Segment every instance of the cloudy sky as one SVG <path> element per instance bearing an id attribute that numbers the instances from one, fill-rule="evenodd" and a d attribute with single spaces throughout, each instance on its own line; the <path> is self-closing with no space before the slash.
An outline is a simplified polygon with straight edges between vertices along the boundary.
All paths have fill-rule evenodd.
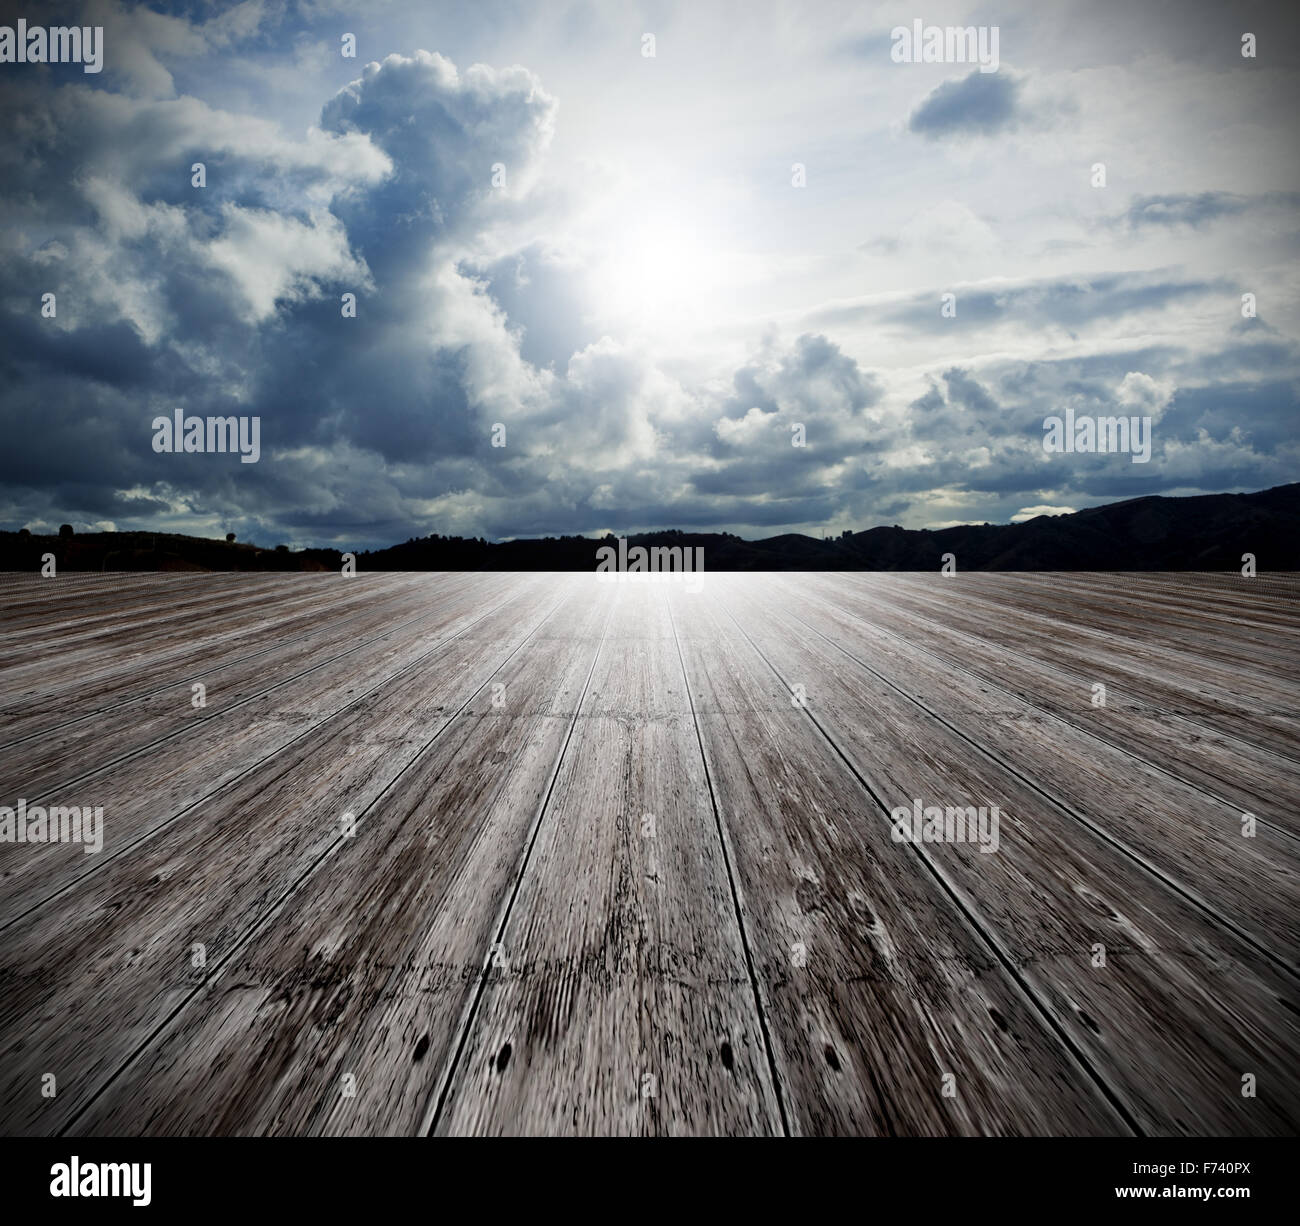
<path id="1" fill-rule="evenodd" d="M 102 0 L 47 11 L 34 3 L 3 20 L 104 26 L 104 68 L 0 63 L 0 528 L 149 528 L 296 545 L 378 546 L 430 533 L 501 537 L 678 527 L 753 535 L 1007 520 L 1143 495 L 1257 490 L 1300 478 L 1300 139 L 1300 23 L 1266 5 L 1149 0 L 967 4 L 687 0 L 679 4 L 274 0 L 146 6 Z M 1066 411 L 1152 417 L 1152 459 L 1044 452 L 1044 418 Z M 261 456 L 157 454 L 151 422 L 175 411 L 261 418 Z M 891 29 L 924 23 L 998 27 L 998 71 L 960 63 L 894 63 Z"/>

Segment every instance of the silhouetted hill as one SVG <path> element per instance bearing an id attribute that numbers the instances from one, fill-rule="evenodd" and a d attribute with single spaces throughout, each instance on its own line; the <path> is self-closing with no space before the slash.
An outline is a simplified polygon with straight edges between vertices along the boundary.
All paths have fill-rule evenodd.
<path id="1" fill-rule="evenodd" d="M 1260 571 L 1300 570 L 1300 482 L 1256 493 L 1177 497 L 1144 497 L 1054 517 L 1041 516 L 1020 524 L 961 526 L 932 531 L 883 526 L 824 540 L 792 533 L 751 542 L 730 534 L 669 531 L 629 536 L 629 546 L 703 548 L 705 570 L 938 570 L 945 552 L 955 554 L 959 570 L 1047 571 L 1092 570 L 1240 570 L 1242 554 L 1253 553 Z M 42 554 L 53 553 L 61 570 L 201 570 L 280 571 L 337 570 L 341 565 L 341 552 L 328 549 L 292 551 L 162 533 L 102 533 L 63 537 L 0 533 L 0 569 L 38 571 Z M 618 538 L 559 537 L 500 542 L 436 535 L 357 555 L 357 570 L 595 570 L 598 549 Z"/>
<path id="2" fill-rule="evenodd" d="M 665 532 L 629 536 L 629 546 L 703 547 L 706 570 L 938 570 L 944 553 L 953 553 L 961 570 L 1240 570 L 1242 553 L 1254 553 L 1259 569 L 1300 570 L 1300 482 L 1257 493 L 1168 498 L 1154 495 L 1060 516 L 1041 516 L 1020 524 L 959 526 L 935 531 L 882 526 L 826 540 L 791 533 L 751 542 L 729 534 Z M 602 541 L 578 537 L 507 542 L 499 545 L 436 536 L 357 556 L 360 569 L 423 569 L 594 570 L 597 547 L 617 540 L 611 536 Z"/>
<path id="3" fill-rule="evenodd" d="M 39 571 L 44 554 L 53 553 L 58 571 L 314 571 L 337 570 L 341 565 L 341 553 L 335 550 L 291 551 L 284 545 L 269 549 L 248 544 L 166 533 L 138 532 L 104 532 L 63 536 L 0 532 L 0 570 Z"/>

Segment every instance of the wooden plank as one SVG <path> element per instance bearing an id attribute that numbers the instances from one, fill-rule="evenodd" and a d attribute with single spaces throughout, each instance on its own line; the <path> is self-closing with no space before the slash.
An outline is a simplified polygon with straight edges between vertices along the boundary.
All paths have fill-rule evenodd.
<path id="1" fill-rule="evenodd" d="M 1239 579 L 1240 589 L 1236 599 L 1215 598 L 1216 585 L 1204 584 L 1194 588 L 1182 583 L 1175 592 L 1156 575 L 1132 576 L 1121 574 L 995 576 L 980 575 L 960 576 L 977 598 L 1046 617 L 1053 622 L 1085 628 L 1121 626 L 1138 640 L 1181 651 L 1195 643 L 1197 657 L 1266 677 L 1278 669 L 1294 680 L 1300 673 L 1294 603 L 1288 612 L 1283 603 L 1261 600 L 1251 580 Z"/>
<path id="2" fill-rule="evenodd" d="M 765 590 L 762 603 L 790 638 L 803 638 L 823 670 L 855 666 L 919 701 L 918 713 L 938 719 L 968 741 L 968 751 L 987 753 L 1118 843 L 1271 952 L 1284 966 L 1293 967 L 1300 942 L 1300 843 L 1276 829 L 1257 825 L 1252 837 L 1244 837 L 1239 812 L 1080 731 L 911 648 L 904 637 L 884 633 L 828 604 L 805 600 L 793 611 L 793 585 L 777 583 L 771 602 Z M 809 634 L 826 636 L 820 643 L 809 639 Z"/>
<path id="3" fill-rule="evenodd" d="M 1296 981 L 1178 896 L 1164 889 L 1126 857 L 996 763 L 983 758 L 938 722 L 874 678 L 830 665 L 820 644 L 774 630 L 775 601 L 766 597 L 762 580 L 713 576 L 711 590 L 724 594 L 728 609 L 769 659 L 786 687 L 806 685 L 808 715 L 826 728 L 877 802 L 877 820 L 887 827 L 889 811 L 920 798 L 925 806 L 999 806 L 1001 841 L 995 854 L 982 854 L 968 844 L 926 843 L 922 852 L 980 927 L 990 933 L 1062 1031 L 1106 1078 L 1142 1130 L 1158 1134 L 1290 1135 L 1300 1121 L 1300 1078 L 1296 1071 L 1297 1027 L 1290 1007 Z M 1250 1072 L 1272 1088 L 1265 1096 L 1243 1098 L 1241 1078 Z M 1110 952 L 1104 969 L 1090 964 L 1097 943 Z"/>
<path id="4" fill-rule="evenodd" d="M 607 639 L 501 941 L 510 970 L 488 984 L 472 1022 L 444 1110 L 433 1122 L 441 1134 L 651 1135 L 666 1134 L 771 1134 L 783 1131 L 759 1019 L 663 587 L 630 585 L 619 588 L 615 627 Z"/>
<path id="5" fill-rule="evenodd" d="M 84 643 L 109 646 L 120 633 L 127 632 L 138 643 L 156 629 L 181 620 L 196 622 L 207 616 L 234 615 L 249 609 L 264 611 L 270 606 L 310 600 L 320 604 L 334 593 L 315 575 L 297 591 L 271 576 L 257 577 L 252 583 L 239 583 L 235 577 L 213 575 L 206 584 L 191 581 L 161 590 L 133 589 L 118 593 L 106 588 L 84 594 L 68 590 L 58 579 L 48 580 L 36 590 L 44 597 L 36 607 L 19 616 L 8 604 L 0 605 L 4 637 L 0 645 L 0 684 L 9 668 L 33 656 L 62 654 Z"/>
<path id="6" fill-rule="evenodd" d="M 4 1133 L 55 1132 L 67 1126 L 203 982 L 204 974 L 191 966 L 193 946 L 202 944 L 207 964 L 219 966 L 262 920 L 347 840 L 340 821 L 345 811 L 361 817 L 448 726 L 456 709 L 473 697 L 493 669 L 525 638 L 536 582 L 515 580 L 514 597 L 466 635 L 376 692 L 367 704 L 327 723 L 317 736 L 263 767 L 244 772 L 184 823 L 170 825 L 129 855 L 118 858 L 8 929 L 0 969 L 0 1100 Z M 59 1094 L 52 1100 L 28 1092 L 50 1070 L 59 1077 Z"/>
<path id="7" fill-rule="evenodd" d="M 37 572 L 0 572 L 0 608 L 6 625 L 18 629 L 38 628 L 48 624 L 51 616 L 50 602 L 56 598 L 75 609 L 75 617 L 130 615 L 136 610 L 153 611 L 165 600 L 182 600 L 212 589 L 214 579 L 242 592 L 257 590 L 270 591 L 274 590 L 276 575 L 211 575 L 204 573 L 108 573 L 66 572 L 53 579 L 40 576 Z"/>
<path id="8" fill-rule="evenodd" d="M 256 639 L 233 640 L 208 656 L 211 645 L 197 644 L 169 666 L 159 664 L 141 676 L 153 685 L 142 697 L 113 699 L 122 692 L 120 679 L 86 695 L 74 706 L 59 700 L 32 704 L 31 715 L 44 711 L 53 726 L 44 730 L 28 721 L 13 729 L 22 738 L 0 748 L 0 795 L 23 795 L 33 802 L 61 784 L 170 736 L 203 735 L 205 723 L 240 703 L 247 703 L 309 669 L 328 670 L 336 661 L 352 659 L 360 644 L 410 625 L 417 633 L 419 624 L 428 619 L 429 607 L 417 590 L 408 586 L 387 597 L 369 598 L 363 590 L 348 603 L 320 609 L 266 630 L 255 628 Z M 201 673 L 205 706 L 194 707 L 192 681 Z M 269 643 L 269 649 L 256 655 L 247 652 L 252 642 Z M 89 707 L 86 718 L 74 718 L 83 707 Z M 234 656 L 230 664 L 223 664 L 223 656 Z M 105 704 L 96 711 L 97 698 Z"/>
<path id="9" fill-rule="evenodd" d="M 1132 623 L 1120 623 L 1112 630 L 1105 602 L 1093 607 L 1090 626 L 1075 629 L 1007 603 L 982 602 L 962 595 L 964 576 L 956 576 L 938 590 L 929 575 L 890 588 L 891 598 L 908 610 L 999 643 L 1007 652 L 1018 652 L 1065 669 L 1089 671 L 1113 690 L 1141 695 L 1149 705 L 1173 711 L 1236 737 L 1286 755 L 1300 733 L 1300 722 L 1295 717 L 1292 684 L 1262 671 L 1248 672 L 1215 664 L 1210 655 L 1197 652 L 1208 648 L 1213 636 L 1206 635 L 1189 651 L 1175 651 L 1144 642 Z M 850 578 L 864 585 L 881 581 L 880 577 Z M 1105 673 L 1096 676 L 1097 659 L 1105 659 Z"/>
<path id="10" fill-rule="evenodd" d="M 560 606 L 492 677 L 448 730 L 367 814 L 356 839 L 337 854 L 223 967 L 77 1126 L 88 1132 L 140 1129 L 152 1133 L 205 1131 L 411 1134 L 418 1130 L 488 956 L 498 916 L 514 884 L 534 817 L 546 794 L 599 645 L 610 602 L 591 601 L 588 576 L 557 579 Z"/>
<path id="11" fill-rule="evenodd" d="M 706 591 L 597 584 L 591 576 L 384 576 L 372 606 L 363 579 L 243 576 L 220 582 L 60 577 L 58 592 L 86 597 L 62 613 L 35 578 L 0 585 L 10 652 L 40 641 L 49 670 L 14 668 L 52 729 L 11 747 L 0 711 L 0 779 L 69 782 L 84 772 L 108 818 L 102 858 L 59 844 L 0 846 L 0 1133 L 802 1133 L 1294 1134 L 1300 1109 L 1294 963 L 1297 899 L 1295 668 L 1275 665 L 1296 634 L 1295 582 L 1246 589 L 1215 579 L 1086 576 L 708 575 Z M 999 804 L 1000 850 L 891 840 L 888 807 L 918 795 L 935 804 Z M 175 730 L 169 695 L 130 667 L 133 654 L 170 687 L 191 675 L 183 627 L 198 625 L 224 710 Z M 1092 708 L 1087 689 L 1111 636 L 1123 646 L 1106 708 Z M 65 722 L 79 673 L 91 678 L 104 721 Z M 1238 801 L 1259 793 L 1255 841 L 1239 840 Z M 1252 703 L 1261 708 L 1241 739 L 1225 726 Z M 239 637 L 255 626 L 272 650 L 253 658 Z M 40 1076 L 54 1071 L 59 1096 L 41 1098 Z M 359 815 L 356 837 L 341 837 L 343 810 Z M 1147 732 L 1157 738 L 1133 753 L 1123 739 Z"/>
<path id="12" fill-rule="evenodd" d="M 138 751 L 74 784 L 65 781 L 57 790 L 56 803 L 92 805 L 104 808 L 104 849 L 91 858 L 61 843 L 0 843 L 0 878 L 6 886 L 0 914 L 0 928 L 31 906 L 96 871 L 170 823 L 183 818 L 186 829 L 194 819 L 191 809 L 247 777 L 251 769 L 274 771 L 283 754 L 289 762 L 310 751 L 322 728 L 332 733 L 340 717 L 351 725 L 373 708 L 388 685 L 429 661 L 435 665 L 463 634 L 492 611 L 492 601 L 519 600 L 518 585 L 506 577 L 485 577 L 482 584 L 442 602 L 431 601 L 427 621 L 388 633 L 359 647 L 344 660 L 264 691 L 241 706 L 232 705 L 179 729 L 180 734 L 144 752 Z"/>
<path id="13" fill-rule="evenodd" d="M 924 872 L 911 851 L 890 842 L 888 827 L 873 812 L 847 769 L 725 615 L 704 598 L 672 595 L 672 603 L 712 780 L 730 848 L 792 1130 L 801 1134 L 1117 1134 L 1126 1123 L 932 875 Z M 720 576 L 707 579 L 711 594 Z"/>
<path id="14" fill-rule="evenodd" d="M 1224 619 L 1234 626 L 1240 623 L 1290 636 L 1295 632 L 1296 603 L 1300 601 L 1300 576 L 1284 573 L 1247 579 L 1235 573 L 1140 572 L 1130 573 L 1057 572 L 1051 575 L 1051 591 L 1064 595 L 1077 590 L 1093 595 L 1109 592 L 1112 600 L 1120 589 L 1146 604 L 1191 615 L 1202 625 Z M 1012 579 L 1024 577 L 1035 581 L 1039 576 L 983 575 L 979 578 L 994 590 L 1000 587 L 1005 595 L 1018 590 Z"/>
<path id="15" fill-rule="evenodd" d="M 1243 811 L 1266 817 L 1280 828 L 1294 830 L 1297 808 L 1287 799 L 1300 790 L 1300 763 L 1221 732 L 1149 704 L 1140 690 L 1114 686 L 1106 667 L 1070 669 L 1009 649 L 1003 632 L 989 625 L 978 634 L 944 624 L 927 609 L 923 612 L 897 599 L 889 580 L 882 578 L 866 588 L 852 582 L 836 583 L 821 575 L 808 578 L 805 591 L 832 599 L 852 615 L 903 637 L 917 648 L 937 654 L 957 670 L 967 670 L 983 682 L 1070 723 L 1152 765 L 1169 769 L 1185 780 Z M 1106 706 L 1093 707 L 1093 684 L 1106 677 Z"/>
<path id="16" fill-rule="evenodd" d="M 315 626 L 324 625 L 326 635 L 340 632 L 335 614 L 349 612 L 360 615 L 409 598 L 409 586 L 373 587 L 366 581 L 346 590 L 347 596 L 337 600 L 335 594 L 345 591 L 336 582 L 303 596 L 301 610 L 287 618 L 273 600 L 271 617 L 255 619 L 220 617 L 205 637 L 191 640 L 183 627 L 174 628 L 165 642 L 155 642 L 148 651 L 129 637 L 110 651 L 85 650 L 11 669 L 2 692 L 9 703 L 0 714 L 0 736 L 5 744 L 19 737 L 63 726 L 76 714 L 95 713 L 121 703 L 124 699 L 158 692 L 158 680 L 174 682 L 191 679 L 207 669 L 194 669 L 193 660 L 200 659 L 209 667 L 220 663 L 260 658 L 255 645 L 315 633 Z M 298 580 L 292 579 L 281 586 L 298 588 Z"/>

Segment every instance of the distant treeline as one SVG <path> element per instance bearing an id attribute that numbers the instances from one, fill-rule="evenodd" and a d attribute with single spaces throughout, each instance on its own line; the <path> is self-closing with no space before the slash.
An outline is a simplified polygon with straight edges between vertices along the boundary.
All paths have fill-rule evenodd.
<path id="1" fill-rule="evenodd" d="M 66 528 L 61 535 L 0 532 L 0 570 L 40 571 L 44 555 L 53 553 L 57 571 L 313 571 L 337 570 L 341 565 L 341 551 L 326 549 L 291 550 L 283 545 L 271 548 L 179 534 L 142 532 L 106 532 L 75 534 Z"/>
<path id="2" fill-rule="evenodd" d="M 821 539 L 793 533 L 750 542 L 732 534 L 670 531 L 628 535 L 629 544 L 652 548 L 703 548 L 705 570 L 940 570 L 945 553 L 954 555 L 958 570 L 1050 571 L 1087 570 L 1241 571 L 1244 554 L 1252 554 L 1259 571 L 1300 570 L 1300 482 L 1256 493 L 1171 498 L 1152 496 L 1010 525 L 964 525 L 935 531 L 882 527 Z M 327 571 L 342 567 L 342 551 L 335 549 L 290 550 L 162 533 L 100 533 L 77 535 L 66 529 L 59 537 L 0 531 L 0 570 L 38 571 L 45 553 L 53 553 L 61 570 Z M 379 550 L 356 553 L 358 571 L 491 570 L 595 571 L 598 549 L 619 539 L 572 536 L 504 541 L 431 535 Z"/>

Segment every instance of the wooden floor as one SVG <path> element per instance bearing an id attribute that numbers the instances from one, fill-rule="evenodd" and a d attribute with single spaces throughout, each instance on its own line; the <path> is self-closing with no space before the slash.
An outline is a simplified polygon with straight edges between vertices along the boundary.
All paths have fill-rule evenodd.
<path id="1" fill-rule="evenodd" d="M 0 806 L 102 806 L 103 851 L 62 843 L 0 842 L 0 1130 L 7 1134 L 1292 1134 L 1300 1130 L 1300 1038 L 1296 954 L 1300 923 L 1300 579 L 1135 575 L 706 574 L 691 581 L 599 583 L 593 575 L 88 576 L 0 578 Z M 999 807 L 997 851 L 968 843 L 895 841 L 890 811 L 921 806 Z"/>

